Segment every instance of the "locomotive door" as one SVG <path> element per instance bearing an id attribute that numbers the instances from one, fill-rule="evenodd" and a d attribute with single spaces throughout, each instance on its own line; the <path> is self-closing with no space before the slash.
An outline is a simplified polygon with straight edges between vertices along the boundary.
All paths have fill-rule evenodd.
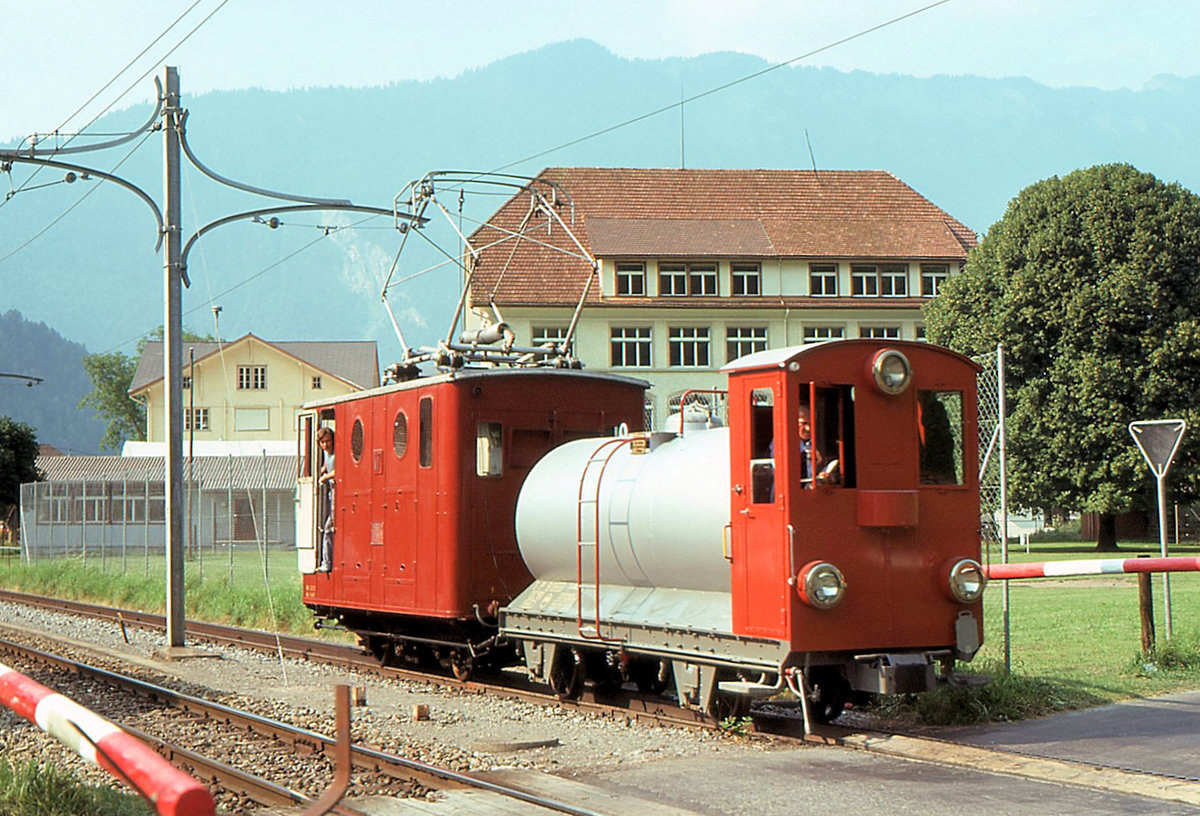
<path id="1" fill-rule="evenodd" d="M 316 572 L 316 558 L 318 505 L 315 479 L 315 450 L 316 414 L 310 410 L 299 414 L 297 440 L 297 484 L 296 539 L 298 570 L 303 574 Z"/>
<path id="2" fill-rule="evenodd" d="M 784 428 L 776 376 L 752 380 L 744 387 L 731 392 L 731 398 L 744 401 L 739 406 L 731 405 L 731 460 L 733 492 L 731 502 L 731 578 L 734 632 L 779 638 L 785 634 L 786 611 L 774 587 L 785 587 L 788 563 L 780 554 L 789 552 L 792 543 L 786 521 L 788 458 L 786 445 L 789 437 Z"/>
<path id="3" fill-rule="evenodd" d="M 411 399 L 406 393 L 397 393 L 388 398 L 381 426 L 386 437 L 383 441 L 383 561 L 384 573 L 382 588 L 384 606 L 410 609 L 415 599 L 416 563 L 415 539 L 416 527 L 415 452 L 410 450 L 409 430 L 416 424 L 411 409 Z"/>

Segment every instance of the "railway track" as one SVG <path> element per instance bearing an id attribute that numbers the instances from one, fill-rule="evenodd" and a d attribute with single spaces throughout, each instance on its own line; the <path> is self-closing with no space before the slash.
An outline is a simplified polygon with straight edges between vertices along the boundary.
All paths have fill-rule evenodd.
<path id="1" fill-rule="evenodd" d="M 1063 760 L 1006 749 L 972 747 L 930 737 L 833 726 L 820 727 L 811 734 L 801 733 L 798 719 L 778 710 L 755 721 L 755 731 L 781 739 L 839 746 L 951 766 L 966 767 L 1033 779 L 1044 779 L 1087 788 L 1200 804 L 1200 780 L 1157 775 L 1112 765 Z M 469 692 L 496 693 L 533 702 L 602 713 L 606 716 L 706 727 L 713 727 L 690 713 L 624 695 L 598 697 L 589 690 L 580 701 L 564 702 L 535 689 L 467 681 L 400 668 L 379 666 L 372 656 L 354 647 L 209 624 L 188 624 L 189 637 L 308 659 L 356 670 L 435 683 Z M 162 616 L 113 610 L 90 604 L 66 603 L 0 590 L 0 601 L 10 601 L 112 621 L 120 625 L 163 629 Z"/>
<path id="2" fill-rule="evenodd" d="M 529 681 L 510 675 L 491 681 L 484 679 L 458 680 L 446 675 L 410 668 L 381 665 L 375 657 L 359 647 L 206 622 L 188 621 L 185 628 L 192 639 L 311 661 L 383 677 L 412 680 L 453 687 L 482 694 L 498 694 L 539 704 L 570 706 L 590 713 L 663 725 L 711 728 L 715 725 L 695 711 L 674 705 L 664 698 L 620 691 L 598 694 L 588 687 L 578 700 L 564 701 Z M 164 615 L 129 610 L 121 610 L 97 604 L 59 599 L 0 589 L 0 600 L 112 622 L 121 627 L 138 627 L 164 632 L 166 624 Z"/>
<path id="3" fill-rule="evenodd" d="M 86 699 L 89 707 L 148 744 L 175 764 L 212 787 L 224 808 L 240 813 L 248 802 L 267 807 L 291 807 L 311 803 L 321 794 L 320 783 L 335 776 L 339 750 L 347 751 L 357 793 L 392 796 L 424 796 L 436 791 L 463 790 L 484 791 L 552 812 L 586 816 L 599 816 L 590 809 L 417 761 L 355 742 L 340 746 L 333 737 L 10 640 L 0 639 L 0 652 L 10 664 L 66 694 Z M 340 803 L 332 811 L 353 816 L 367 813 L 353 804 Z"/>

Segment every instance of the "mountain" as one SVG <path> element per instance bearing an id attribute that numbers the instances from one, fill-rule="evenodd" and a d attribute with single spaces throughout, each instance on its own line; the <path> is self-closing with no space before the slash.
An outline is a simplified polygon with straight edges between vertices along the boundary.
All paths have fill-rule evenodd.
<path id="1" fill-rule="evenodd" d="M 675 102 L 770 67 L 757 57 L 727 52 L 686 59 L 628 60 L 583 39 L 545 47 L 448 79 L 364 88 L 311 88 L 280 93 L 255 90 L 188 95 L 186 64 L 179 67 L 190 144 L 202 162 L 224 176 L 263 188 L 339 198 L 386 208 L 407 183 L 434 169 L 495 170 L 532 175 L 545 166 L 661 166 L 888 170 L 977 231 L 984 232 L 1022 188 L 1048 176 L 1103 162 L 1128 162 L 1163 179 L 1200 190 L 1200 161 L 1190 142 L 1200 123 L 1200 78 L 1158 77 L 1139 91 L 1048 87 L 1026 80 L 941 76 L 926 79 L 795 66 L 776 69 L 686 104 L 682 121 Z M 272 340 L 377 338 L 385 365 L 399 348 L 379 299 L 379 282 L 390 270 L 401 240 L 385 217 L 346 230 L 359 215 L 335 213 L 318 217 L 283 214 L 276 230 L 245 220 L 216 229 L 199 240 L 189 258 L 185 324 L 194 331 L 235 337 L 250 331 Z M 0 206 L 0 308 L 15 308 L 99 352 L 118 347 L 131 354 L 136 337 L 163 322 L 161 256 L 155 252 L 154 217 L 143 201 L 109 184 L 81 180 L 20 193 Z M 409 344 L 427 343 L 444 334 L 459 284 L 453 268 L 443 266 L 390 291 L 389 298 Z M 184 236 L 216 218 L 272 203 L 225 188 L 189 169 L 184 176 Z M 137 146 L 72 157 L 78 162 L 118 173 L 161 200 L 161 134 Z M 95 126 L 104 133 L 133 128 L 150 114 L 143 106 L 111 114 Z M 442 260 L 432 253 L 407 255 L 421 241 L 409 241 L 398 275 L 404 277 Z M 666 106 L 666 111 L 559 150 L 551 149 Z M 503 199 L 468 205 L 465 215 L 484 219 Z M 26 247 L 17 249 L 73 205 L 74 209 Z M 64 178 L 47 170 L 29 186 Z M 214 324 L 212 306 L 221 305 L 219 324 Z M 17 186 L 29 171 L 13 170 Z"/>
<path id="2" fill-rule="evenodd" d="M 0 414 L 28 424 L 35 429 L 39 443 L 51 444 L 65 453 L 89 454 L 97 452 L 106 425 L 90 411 L 75 410 L 79 400 L 92 390 L 92 385 L 82 366 L 82 359 L 87 350 L 80 344 L 69 341 L 45 324 L 26 320 L 16 309 L 0 313 L 0 372 L 40 378 L 42 383 L 25 388 L 26 381 L 10 377 L 0 377 Z"/>

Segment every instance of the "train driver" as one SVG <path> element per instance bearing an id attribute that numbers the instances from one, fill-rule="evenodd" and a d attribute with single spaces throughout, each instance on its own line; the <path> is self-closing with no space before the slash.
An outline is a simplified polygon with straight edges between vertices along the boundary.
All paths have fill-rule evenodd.
<path id="1" fill-rule="evenodd" d="M 812 475 L 815 471 L 817 482 L 823 484 L 837 484 L 839 480 L 838 459 L 827 460 L 819 445 L 814 446 L 810 407 L 806 404 L 801 404 L 798 409 L 797 428 L 800 441 L 801 465 L 801 483 L 804 488 L 812 487 L 814 480 Z"/>
<path id="2" fill-rule="evenodd" d="M 321 538 L 317 570 L 323 572 L 330 572 L 332 567 L 332 557 L 334 525 L 335 475 L 335 450 L 333 430 L 326 425 L 318 430 L 317 441 L 322 453 L 322 457 L 318 481 L 321 499 L 320 503 L 323 517 L 320 527 Z"/>

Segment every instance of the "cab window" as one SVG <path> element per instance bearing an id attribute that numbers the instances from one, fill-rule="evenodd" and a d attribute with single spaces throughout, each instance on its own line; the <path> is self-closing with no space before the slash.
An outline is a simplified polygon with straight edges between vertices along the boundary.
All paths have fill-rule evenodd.
<path id="1" fill-rule="evenodd" d="M 803 438 L 804 430 L 798 426 L 803 457 L 802 482 L 807 487 L 812 484 L 847 487 L 856 487 L 856 462 L 854 438 L 854 388 L 848 385 L 837 385 L 826 387 L 812 387 L 803 383 L 800 390 L 799 411 L 801 420 L 807 412 L 811 442 L 805 446 Z"/>
<path id="2" fill-rule="evenodd" d="M 750 392 L 750 469 L 751 501 L 758 504 L 768 504 L 774 502 L 775 488 L 774 391 L 769 388 L 756 388 Z"/>
<path id="3" fill-rule="evenodd" d="M 918 391 L 918 435 L 920 447 L 920 482 L 927 485 L 963 485 L 963 404 L 962 391 Z"/>

